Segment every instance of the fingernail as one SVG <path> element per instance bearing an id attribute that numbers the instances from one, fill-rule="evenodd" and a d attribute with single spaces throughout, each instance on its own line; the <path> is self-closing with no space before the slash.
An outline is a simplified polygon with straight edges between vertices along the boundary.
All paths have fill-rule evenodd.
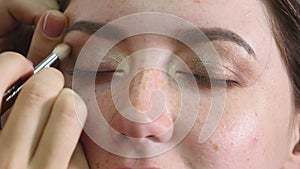
<path id="1" fill-rule="evenodd" d="M 52 11 L 48 11 L 44 19 L 43 28 L 43 32 L 47 37 L 51 38 L 55 38 L 60 37 L 65 27 L 66 23 L 66 22 L 65 18 L 56 13 Z"/>
<path id="2" fill-rule="evenodd" d="M 76 93 L 74 91 L 73 95 L 74 100 L 74 104 L 78 120 L 82 127 L 84 126 L 87 116 L 87 108 L 85 103 L 81 97 Z"/>

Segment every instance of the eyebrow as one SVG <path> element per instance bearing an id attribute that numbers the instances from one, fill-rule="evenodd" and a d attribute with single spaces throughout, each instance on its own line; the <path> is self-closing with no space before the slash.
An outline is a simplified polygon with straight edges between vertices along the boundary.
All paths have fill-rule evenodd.
<path id="1" fill-rule="evenodd" d="M 210 41 L 227 41 L 232 42 L 242 47 L 246 50 L 248 54 L 252 56 L 256 59 L 256 54 L 253 49 L 242 37 L 230 30 L 221 28 L 200 28 Z M 65 35 L 72 31 L 79 31 L 91 35 L 93 34 L 106 24 L 92 22 L 88 21 L 78 21 L 73 24 L 65 30 Z M 123 31 L 118 28 L 111 25 L 110 25 L 113 32 L 121 32 Z M 198 31 L 194 33 L 199 33 Z"/>

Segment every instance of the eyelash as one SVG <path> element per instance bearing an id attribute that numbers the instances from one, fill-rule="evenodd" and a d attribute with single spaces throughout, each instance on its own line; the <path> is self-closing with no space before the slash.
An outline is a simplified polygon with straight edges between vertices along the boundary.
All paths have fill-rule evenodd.
<path id="1" fill-rule="evenodd" d="M 79 70 L 77 69 L 73 71 L 68 71 L 67 73 L 72 76 L 75 74 L 81 77 L 96 77 L 103 76 L 108 77 L 108 76 L 112 77 L 116 72 L 122 72 L 120 71 L 113 70 L 101 71 L 96 71 L 98 72 L 93 71 Z"/>
<path id="2" fill-rule="evenodd" d="M 184 75 L 184 77 L 189 79 L 190 80 L 195 79 L 199 87 L 210 88 L 212 83 L 216 87 L 225 87 L 224 85 L 224 81 L 225 83 L 227 88 L 230 89 L 234 87 L 239 87 L 240 85 L 237 81 L 224 79 L 212 78 L 207 77 L 209 76 L 203 75 L 192 74 L 180 72 L 180 74 Z M 108 79 L 112 79 L 115 74 L 116 73 L 120 73 L 124 71 L 120 70 L 111 70 L 92 72 L 94 71 L 76 70 L 72 71 L 74 72 L 69 72 L 70 75 L 73 75 L 75 71 L 76 73 L 77 71 L 77 75 L 79 75 L 83 77 L 93 76 L 98 77 L 100 77 L 107 80 Z"/>
<path id="3" fill-rule="evenodd" d="M 200 85 L 207 85 L 204 87 L 211 87 L 211 84 L 214 84 L 214 87 L 225 87 L 224 84 L 225 83 L 227 88 L 230 89 L 234 87 L 236 87 L 240 86 L 239 83 L 233 80 L 222 79 L 212 78 L 209 77 L 204 75 L 204 76 L 193 74 L 189 75 L 193 77 L 189 77 L 191 78 L 195 78 L 195 79 L 199 86 Z"/>

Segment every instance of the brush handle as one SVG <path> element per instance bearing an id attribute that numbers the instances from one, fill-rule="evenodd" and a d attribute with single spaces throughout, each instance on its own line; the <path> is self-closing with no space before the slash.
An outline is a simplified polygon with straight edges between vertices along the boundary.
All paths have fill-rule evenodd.
<path id="1" fill-rule="evenodd" d="M 1 121 L 1 116 L 7 111 L 11 108 L 15 101 L 19 93 L 23 87 L 25 82 L 30 78 L 28 77 L 27 79 L 18 81 L 4 93 L 2 100 L 0 114 L 0 119 Z M 33 75 L 34 74 L 35 74 L 44 68 L 52 67 L 56 67 L 58 66 L 60 61 L 58 55 L 54 53 L 51 53 L 50 55 L 37 65 L 34 69 Z M 2 125 L 0 120 L 0 128 L 1 130 L 2 126 Z"/>
<path id="2" fill-rule="evenodd" d="M 2 100 L 1 107 L 0 116 L 4 113 L 12 106 L 15 101 L 18 94 L 23 87 L 26 80 L 22 80 L 24 81 L 20 81 L 15 84 L 8 90 L 4 93 Z"/>
<path id="3" fill-rule="evenodd" d="M 58 55 L 54 53 L 51 53 L 51 54 L 36 66 L 35 66 L 34 70 L 34 74 L 35 74 L 41 70 L 41 69 L 51 67 L 57 67 L 60 61 Z"/>

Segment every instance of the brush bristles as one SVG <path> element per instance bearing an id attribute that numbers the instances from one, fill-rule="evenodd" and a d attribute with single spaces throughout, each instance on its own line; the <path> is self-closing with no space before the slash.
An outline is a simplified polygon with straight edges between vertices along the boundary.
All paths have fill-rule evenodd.
<path id="1" fill-rule="evenodd" d="M 70 46 L 66 44 L 61 44 L 57 45 L 54 49 L 52 53 L 54 53 L 58 56 L 61 61 L 63 60 L 70 54 L 71 50 Z"/>

